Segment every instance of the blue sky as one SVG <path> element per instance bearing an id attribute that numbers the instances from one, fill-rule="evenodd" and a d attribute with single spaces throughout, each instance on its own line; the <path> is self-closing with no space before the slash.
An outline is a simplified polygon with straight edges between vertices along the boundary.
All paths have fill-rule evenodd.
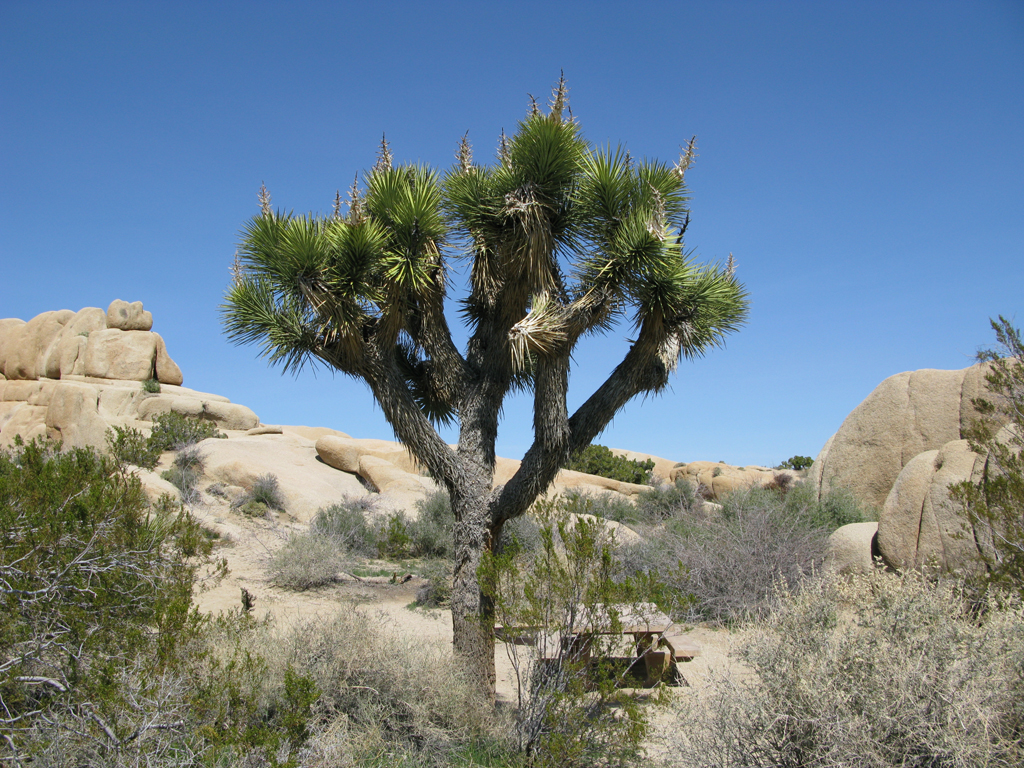
<path id="1" fill-rule="evenodd" d="M 253 348 L 230 346 L 221 331 L 218 312 L 240 226 L 258 211 L 257 190 L 265 181 L 277 208 L 329 212 L 334 193 L 371 165 L 383 131 L 398 159 L 446 167 L 466 130 L 480 160 L 492 157 L 500 130 L 513 131 L 532 94 L 545 98 L 563 69 L 573 111 L 591 142 L 625 144 L 633 155 L 675 160 L 679 146 L 696 133 L 700 156 L 689 174 L 693 219 L 686 239 L 704 261 L 723 261 L 732 251 L 753 301 L 748 325 L 705 359 L 682 363 L 668 393 L 626 406 L 598 442 L 676 459 L 771 465 L 795 454 L 814 455 L 852 409 L 887 375 L 920 368 L 962 368 L 992 337 L 987 318 L 1002 313 L 1024 323 L 1024 2 L 634 2 L 630 3 L 62 2 L 0 1 L 0 317 L 30 318 L 44 310 L 108 305 L 112 299 L 143 300 L 190 386 L 248 405 L 267 423 L 326 425 L 362 438 L 392 436 L 364 385 L 321 369 L 292 378 L 266 366 Z M 579 349 L 571 381 L 570 408 L 582 402 L 626 351 L 625 329 Z M 530 443 L 530 402 L 520 399 L 507 404 L 497 446 L 500 454 L 517 458 Z"/>

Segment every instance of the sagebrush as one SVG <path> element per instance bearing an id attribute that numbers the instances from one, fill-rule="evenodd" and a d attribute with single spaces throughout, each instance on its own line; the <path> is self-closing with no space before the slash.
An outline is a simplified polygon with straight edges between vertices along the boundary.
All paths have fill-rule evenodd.
<path id="1" fill-rule="evenodd" d="M 737 652 L 738 668 L 719 674 L 701 694 L 684 700 L 679 728 L 674 729 L 671 748 L 677 765 L 695 768 L 737 766 L 854 766 L 866 768 L 1020 766 L 1024 760 L 1024 616 L 1019 598 L 992 593 L 981 603 L 957 581 L 933 581 L 912 570 L 900 575 L 879 570 L 869 574 L 807 580 L 794 590 L 782 589 L 770 614 L 745 634 Z"/>

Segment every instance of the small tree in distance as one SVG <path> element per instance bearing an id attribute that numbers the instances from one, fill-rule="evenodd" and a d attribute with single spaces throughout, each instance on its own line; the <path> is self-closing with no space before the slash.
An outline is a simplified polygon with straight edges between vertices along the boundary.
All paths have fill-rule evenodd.
<path id="1" fill-rule="evenodd" d="M 452 608 L 455 649 L 494 693 L 493 607 L 478 587 L 480 558 L 498 542 L 504 523 L 525 513 L 572 455 L 591 443 L 629 399 L 664 389 L 680 358 L 701 356 L 744 322 L 748 301 L 730 263 L 724 268 L 691 263 L 682 243 L 689 217 L 684 176 L 695 155 L 692 139 L 674 166 L 654 160 L 635 161 L 621 148 L 594 149 L 568 111 L 565 81 L 560 80 L 546 114 L 534 103 L 513 137 L 501 136 L 496 165 L 478 166 L 464 137 L 454 166 L 443 175 L 421 165 L 396 166 L 384 140 L 375 166 L 351 190 L 345 217 L 338 196 L 332 216 L 297 216 L 272 211 L 267 191 L 261 189 L 261 212 L 243 230 L 234 280 L 222 308 L 226 331 L 232 342 L 258 344 L 270 362 L 295 372 L 314 360 L 366 382 L 396 435 L 448 491 L 456 520 Z M 621 319 L 632 321 L 633 341 L 617 368 L 572 416 L 566 401 L 571 354 L 582 336 L 609 330 Z M 535 438 L 515 476 L 503 486 L 492 487 L 499 416 L 505 396 L 516 390 L 533 392 Z M 468 259 L 471 277 L 461 313 L 471 333 L 464 353 L 455 347 L 444 312 L 451 260 Z M 459 446 L 450 449 L 434 427 L 458 422 Z"/>

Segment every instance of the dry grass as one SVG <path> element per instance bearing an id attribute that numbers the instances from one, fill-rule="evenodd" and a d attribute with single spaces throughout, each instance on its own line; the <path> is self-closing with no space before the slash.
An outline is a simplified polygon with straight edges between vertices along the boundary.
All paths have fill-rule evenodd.
<path id="1" fill-rule="evenodd" d="M 772 613 L 746 633 L 737 657 L 751 673 L 739 676 L 721 675 L 700 695 L 686 700 L 673 749 L 678 765 L 696 768 L 738 766 L 855 766 L 864 768 L 898 766 L 947 766 L 954 768 L 1021 765 L 1024 758 L 1024 615 L 1018 598 L 974 604 L 956 583 L 932 583 L 913 572 L 902 576 L 879 572 L 847 580 L 832 576 L 809 581 L 792 593 L 782 592 Z"/>

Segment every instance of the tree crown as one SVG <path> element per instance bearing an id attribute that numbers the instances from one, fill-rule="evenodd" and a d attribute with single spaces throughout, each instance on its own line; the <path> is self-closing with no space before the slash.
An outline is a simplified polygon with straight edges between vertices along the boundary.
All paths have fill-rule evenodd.
<path id="1" fill-rule="evenodd" d="M 416 451 L 425 429 L 420 416 L 436 423 L 465 418 L 471 390 L 499 404 L 512 387 L 531 389 L 547 403 L 552 393 L 540 380 L 542 369 L 565 365 L 580 337 L 609 330 L 622 319 L 632 323 L 632 348 L 607 385 L 601 410 L 594 406 L 572 449 L 588 444 L 629 397 L 662 389 L 681 357 L 701 356 L 744 323 L 749 300 L 730 263 L 725 266 L 696 264 L 682 244 L 689 216 L 685 173 L 695 156 L 692 139 L 673 166 L 657 160 L 635 160 L 621 147 L 593 147 L 568 109 L 564 79 L 555 89 L 547 113 L 533 105 L 512 136 L 502 135 L 495 164 L 478 165 L 464 136 L 454 165 L 443 174 L 421 165 L 394 165 L 390 147 L 383 139 L 376 165 L 349 192 L 347 215 L 342 215 L 339 193 L 332 216 L 298 215 L 271 210 L 269 194 L 261 190 L 261 211 L 243 229 L 234 280 L 222 309 L 227 334 L 233 342 L 258 344 L 269 361 L 293 372 L 314 360 L 367 381 L 400 438 Z M 469 260 L 469 286 L 461 310 L 472 336 L 464 352 L 455 348 L 443 309 L 454 259 Z"/>

